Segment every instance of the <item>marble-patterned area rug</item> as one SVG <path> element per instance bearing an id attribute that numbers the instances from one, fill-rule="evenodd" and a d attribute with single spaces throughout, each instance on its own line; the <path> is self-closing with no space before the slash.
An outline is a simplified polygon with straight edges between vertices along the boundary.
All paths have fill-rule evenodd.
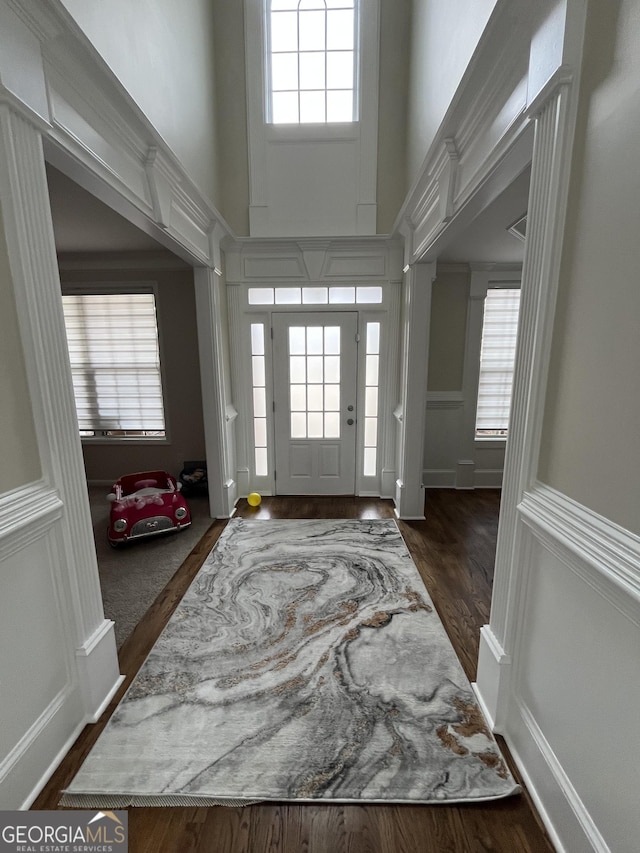
<path id="1" fill-rule="evenodd" d="M 233 805 L 266 800 L 301 801 L 429 803 L 491 800 L 519 791 L 479 710 L 470 687 L 394 520 L 316 520 L 256 521 L 231 520 L 61 801 L 62 805 L 92 808 L 146 805 Z"/>

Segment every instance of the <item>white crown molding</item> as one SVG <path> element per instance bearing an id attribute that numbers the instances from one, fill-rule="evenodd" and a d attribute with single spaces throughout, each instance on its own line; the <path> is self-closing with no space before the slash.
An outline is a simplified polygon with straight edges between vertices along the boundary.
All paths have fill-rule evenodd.
<path id="1" fill-rule="evenodd" d="M 63 31 L 63 27 L 59 19 L 52 11 L 52 7 L 47 4 L 43 4 L 37 0 L 6 0 L 7 4 L 20 19 L 42 43 L 57 38 Z"/>

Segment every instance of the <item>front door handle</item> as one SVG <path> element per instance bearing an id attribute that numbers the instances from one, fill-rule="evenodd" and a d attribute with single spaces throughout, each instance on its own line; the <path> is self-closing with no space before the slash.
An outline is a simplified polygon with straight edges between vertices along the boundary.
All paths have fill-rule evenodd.
<path id="1" fill-rule="evenodd" d="M 349 425 L 353 425 L 354 423 L 354 419 L 352 418 L 348 418 L 347 420 L 347 424 Z"/>

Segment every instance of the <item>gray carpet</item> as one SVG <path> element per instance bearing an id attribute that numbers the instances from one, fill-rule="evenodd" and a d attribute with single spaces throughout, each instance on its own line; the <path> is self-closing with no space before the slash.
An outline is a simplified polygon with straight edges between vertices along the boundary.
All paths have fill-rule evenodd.
<path id="1" fill-rule="evenodd" d="M 92 808 L 156 805 L 235 804 L 260 800 L 423 803 L 484 801 L 512 794 L 518 790 L 483 719 L 468 682 L 395 523 L 390 520 L 315 520 L 257 521 L 231 519 L 62 801 L 64 805 Z"/>
<path id="2" fill-rule="evenodd" d="M 105 498 L 109 490 L 106 486 L 89 486 L 90 506 L 95 539 L 105 616 L 115 622 L 116 647 L 120 648 L 162 590 L 212 523 L 209 513 L 208 498 L 204 496 L 189 497 L 188 501 L 192 516 L 192 526 L 178 533 L 172 533 L 142 540 L 114 549 L 108 544 L 107 533 L 110 505 Z"/>

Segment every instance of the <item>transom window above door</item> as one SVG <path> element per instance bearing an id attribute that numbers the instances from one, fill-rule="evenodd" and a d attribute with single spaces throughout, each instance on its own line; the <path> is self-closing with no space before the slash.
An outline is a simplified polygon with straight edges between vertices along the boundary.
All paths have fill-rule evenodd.
<path id="1" fill-rule="evenodd" d="M 380 304 L 383 300 L 383 291 L 381 286 L 361 286 L 301 287 L 249 287 L 248 292 L 248 305 L 312 305 L 329 304 L 334 305 L 357 304 Z"/>
<path id="2" fill-rule="evenodd" d="M 269 85 L 268 121 L 273 124 L 340 123 L 357 121 L 357 115 L 357 0 L 266 0 L 267 46 L 267 74 Z"/>

